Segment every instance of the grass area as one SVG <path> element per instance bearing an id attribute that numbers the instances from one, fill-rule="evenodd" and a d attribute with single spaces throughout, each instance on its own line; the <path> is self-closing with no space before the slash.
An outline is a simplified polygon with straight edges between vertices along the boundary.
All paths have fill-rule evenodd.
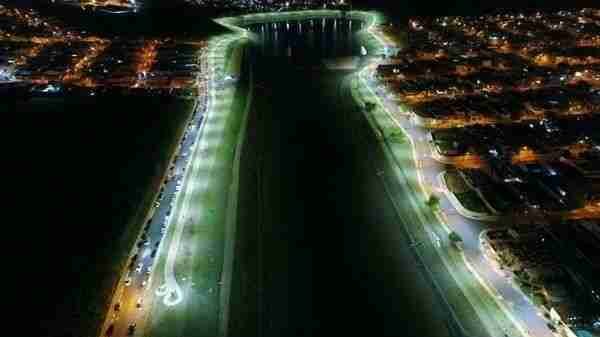
<path id="1" fill-rule="evenodd" d="M 241 69 L 243 50 L 243 48 L 239 48 L 236 44 L 232 44 L 227 50 L 226 59 L 227 61 L 225 69 L 225 74 L 239 74 Z"/>
<path id="2" fill-rule="evenodd" d="M 444 173 L 444 178 L 449 191 L 454 194 L 457 199 L 464 208 L 472 212 L 489 214 L 490 211 L 476 191 L 471 189 L 467 184 L 462 176 L 455 170 L 449 170 Z"/>
<path id="3" fill-rule="evenodd" d="M 445 172 L 444 177 L 447 186 L 450 192 L 455 193 L 464 193 L 470 191 L 470 187 L 466 183 L 461 175 L 455 170 L 449 170 Z"/>
<path id="4" fill-rule="evenodd" d="M 461 193 L 454 193 L 454 194 L 458 200 L 467 210 L 478 213 L 489 213 L 489 211 L 477 193 L 472 190 Z"/>

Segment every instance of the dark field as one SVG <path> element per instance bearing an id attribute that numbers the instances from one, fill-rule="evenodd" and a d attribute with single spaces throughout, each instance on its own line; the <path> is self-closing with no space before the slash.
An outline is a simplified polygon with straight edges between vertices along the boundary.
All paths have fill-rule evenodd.
<path id="1" fill-rule="evenodd" d="M 23 251 L 24 259 L 18 264 L 24 271 L 21 282 L 35 301 L 35 306 L 29 309 L 34 316 L 40 315 L 38 329 L 32 336 L 83 336 L 96 333 L 90 330 L 99 316 L 104 312 L 104 306 L 124 258 L 132 245 L 146 210 L 152 202 L 153 192 L 166 168 L 166 162 L 176 143 L 176 134 L 191 111 L 192 102 L 147 95 L 98 94 L 94 97 L 70 94 L 66 97 L 40 98 L 0 104 L 0 111 L 4 114 L 17 115 L 19 129 L 15 139 L 21 149 L 18 154 L 18 168 L 26 178 L 18 182 L 18 196 L 23 199 L 19 208 L 20 220 L 28 224 L 19 228 L 26 239 L 27 249 Z"/>

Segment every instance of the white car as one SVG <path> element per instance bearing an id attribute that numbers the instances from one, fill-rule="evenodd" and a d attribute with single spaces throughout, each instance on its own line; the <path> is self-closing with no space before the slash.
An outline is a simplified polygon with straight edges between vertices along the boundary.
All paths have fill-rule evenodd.
<path id="1" fill-rule="evenodd" d="M 141 261 L 136 268 L 135 271 L 139 273 L 141 272 L 143 267 L 143 263 Z"/>

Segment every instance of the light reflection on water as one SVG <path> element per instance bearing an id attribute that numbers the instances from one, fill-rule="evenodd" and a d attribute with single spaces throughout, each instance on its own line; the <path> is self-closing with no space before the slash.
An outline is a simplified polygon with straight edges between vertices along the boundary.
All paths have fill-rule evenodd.
<path id="1" fill-rule="evenodd" d="M 249 25 L 248 29 L 258 35 L 260 44 L 259 53 L 264 57 L 288 57 L 300 61 L 308 62 L 325 58 L 360 55 L 360 46 L 356 41 L 354 33 L 362 28 L 363 23 L 358 20 L 323 18 L 299 21 L 286 21 Z"/>

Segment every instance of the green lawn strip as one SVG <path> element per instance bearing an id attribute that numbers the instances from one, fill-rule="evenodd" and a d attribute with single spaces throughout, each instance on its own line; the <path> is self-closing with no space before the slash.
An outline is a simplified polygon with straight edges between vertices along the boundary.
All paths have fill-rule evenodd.
<path id="1" fill-rule="evenodd" d="M 246 39 L 237 40 L 235 48 L 237 52 L 236 56 L 231 62 L 237 63 L 237 71 L 233 74 L 242 81 L 239 86 L 237 95 L 240 99 L 234 100 L 233 113 L 239 118 L 238 129 L 232 133 L 236 137 L 232 167 L 230 171 L 232 175 L 231 182 L 228 192 L 229 196 L 227 200 L 226 221 L 224 230 L 223 269 L 220 280 L 222 284 L 220 288 L 219 309 L 220 307 L 218 334 L 220 336 L 226 336 L 228 333 L 231 290 L 233 279 L 233 274 L 235 254 L 238 211 L 240 170 L 243 145 L 246 138 L 246 132 L 250 110 L 254 92 L 254 85 L 252 73 L 249 62 L 243 64 L 245 49 L 249 41 Z M 242 74 L 242 66 L 245 66 L 246 72 Z"/>
<path id="2" fill-rule="evenodd" d="M 204 226 L 208 235 L 202 235 L 194 241 L 196 250 L 191 252 L 190 256 L 197 260 L 189 262 L 196 279 L 200 279 L 206 283 L 197 285 L 204 289 L 204 298 L 200 295 L 197 301 L 191 301 L 188 307 L 185 332 L 186 335 L 206 336 L 215 336 L 218 332 L 218 328 L 220 308 L 220 294 L 221 286 L 217 283 L 221 280 L 225 243 L 225 234 L 229 197 L 237 198 L 235 195 L 229 195 L 232 178 L 233 160 L 234 151 L 237 145 L 243 120 L 243 111 L 246 105 L 247 89 L 241 82 L 237 89 L 231 106 L 226 113 L 228 114 L 222 143 L 217 152 L 217 163 L 223 163 L 222 166 L 215 167 L 211 175 L 211 190 L 204 201 L 204 206 L 209 211 L 205 213 Z M 209 256 L 214 260 L 211 264 Z M 214 290 L 209 292 L 210 287 Z"/>

